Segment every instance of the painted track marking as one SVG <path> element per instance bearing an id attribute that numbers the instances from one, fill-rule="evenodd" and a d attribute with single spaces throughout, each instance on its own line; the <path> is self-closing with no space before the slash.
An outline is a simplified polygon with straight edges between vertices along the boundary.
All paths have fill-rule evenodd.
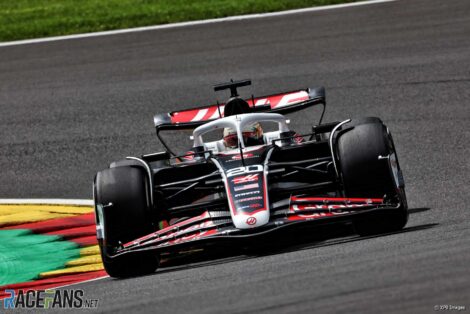
<path id="1" fill-rule="evenodd" d="M 166 29 L 185 27 L 209 24 L 252 19 L 265 18 L 304 13 L 337 9 L 383 3 L 398 1 L 396 0 L 369 0 L 349 3 L 312 7 L 306 8 L 289 10 L 277 12 L 252 14 L 233 16 L 222 18 L 218 18 L 203 20 L 183 22 L 159 25 L 146 26 L 133 28 L 87 33 L 59 36 L 13 41 L 0 43 L 0 47 L 14 46 L 58 41 L 74 39 L 86 38 L 121 34 Z"/>

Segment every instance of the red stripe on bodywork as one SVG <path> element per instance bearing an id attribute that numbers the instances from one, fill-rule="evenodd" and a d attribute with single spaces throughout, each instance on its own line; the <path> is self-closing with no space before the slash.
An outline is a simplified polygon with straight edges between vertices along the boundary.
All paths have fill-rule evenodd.
<path id="1" fill-rule="evenodd" d="M 172 245 L 179 244 L 192 241 L 197 240 L 211 236 L 213 236 L 219 233 L 216 228 L 200 232 L 196 232 L 192 234 L 175 239 L 170 240 L 166 242 L 159 244 L 157 247 L 167 246 Z"/>
<path id="2" fill-rule="evenodd" d="M 197 222 L 202 221 L 210 217 L 209 213 L 206 211 L 200 215 L 180 222 L 170 226 L 166 228 L 152 233 L 137 239 L 129 242 L 123 245 L 124 249 L 135 244 L 135 242 L 141 242 L 149 239 L 156 236 L 161 236 L 165 234 L 166 233 L 176 230 L 181 227 L 189 225 Z"/>
<path id="3" fill-rule="evenodd" d="M 157 238 L 149 240 L 144 243 L 139 244 L 147 246 L 150 244 L 155 244 L 159 242 L 168 243 L 166 242 L 176 241 L 180 242 L 181 239 L 186 239 L 187 237 L 191 237 L 196 234 L 200 234 L 205 233 L 209 230 L 201 230 L 206 229 L 212 227 L 216 227 L 212 221 L 205 221 L 200 223 L 169 233 Z"/>
<path id="4" fill-rule="evenodd" d="M 200 109 L 195 109 L 197 110 L 190 110 L 186 111 L 176 112 L 171 115 L 171 121 L 173 124 L 178 123 L 189 122 L 196 116 Z"/>
<path id="5" fill-rule="evenodd" d="M 308 93 L 304 90 L 300 90 L 294 92 L 279 94 L 256 98 L 254 100 L 250 99 L 246 100 L 251 107 L 260 100 L 266 100 L 258 105 L 270 104 L 272 110 L 277 107 L 282 103 L 282 107 L 293 104 L 298 102 L 305 101 L 309 99 Z M 200 121 L 208 121 L 211 116 L 218 110 L 217 105 L 211 105 L 204 107 L 174 112 L 170 114 L 172 124 L 183 123 L 191 122 L 198 114 L 202 110 L 208 110 L 207 112 Z M 293 98 L 283 102 L 283 99 L 294 96 L 294 95 L 298 94 L 298 97 Z M 224 116 L 223 112 L 223 108 L 226 104 L 220 104 L 222 116 Z"/>
<path id="6" fill-rule="evenodd" d="M 318 210 L 322 211 L 329 210 L 327 211 L 342 209 L 360 208 L 365 207 L 375 207 L 374 205 L 368 204 L 350 204 L 346 205 L 344 204 L 324 205 L 312 204 L 310 205 L 304 204 L 302 205 L 294 205 L 289 208 L 294 211 L 313 211 Z"/>
<path id="7" fill-rule="evenodd" d="M 356 203 L 383 203 L 383 198 L 333 198 L 311 197 L 299 197 L 293 196 L 290 201 L 297 202 L 319 202 L 323 203 L 328 202 L 334 202 L 349 203 L 347 202 Z"/>
<path id="8" fill-rule="evenodd" d="M 216 105 L 215 107 L 214 105 L 214 107 L 209 108 L 208 112 L 206 113 L 202 119 L 204 121 L 209 120 L 210 117 L 218 110 Z"/>

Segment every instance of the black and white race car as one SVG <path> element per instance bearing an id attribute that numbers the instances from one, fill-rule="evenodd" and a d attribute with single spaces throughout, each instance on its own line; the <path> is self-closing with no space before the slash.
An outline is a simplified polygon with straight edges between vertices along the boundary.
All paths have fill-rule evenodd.
<path id="1" fill-rule="evenodd" d="M 408 221 L 408 212 L 403 179 L 391 134 L 381 120 L 373 117 L 351 120 L 313 125 L 309 134 L 299 134 L 290 129 L 290 121 L 283 115 L 318 105 L 326 107 L 324 88 L 306 89 L 244 100 L 238 96 L 237 88 L 252 83 L 248 80 L 217 84 L 215 90 L 231 89 L 231 97 L 226 103 L 157 115 L 153 118 L 158 135 L 167 151 L 112 162 L 108 169 L 98 172 L 94 180 L 94 197 L 96 214 L 97 236 L 105 269 L 111 277 L 124 277 L 151 273 L 158 267 L 160 257 L 194 248 L 206 248 L 217 243 L 255 243 L 262 237 L 264 242 L 269 236 L 302 227 L 306 232 L 326 223 L 352 223 L 358 234 L 365 235 L 401 230 Z M 160 135 L 160 131 L 192 129 L 193 148 L 181 155 L 175 154 Z"/>

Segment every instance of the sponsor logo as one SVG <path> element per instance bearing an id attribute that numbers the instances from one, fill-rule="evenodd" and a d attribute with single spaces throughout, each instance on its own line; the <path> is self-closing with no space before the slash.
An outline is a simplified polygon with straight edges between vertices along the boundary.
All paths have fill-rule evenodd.
<path id="1" fill-rule="evenodd" d="M 323 210 L 330 210 L 328 211 L 334 210 L 338 210 L 356 208 L 367 207 L 371 205 L 363 204 L 348 204 L 346 205 L 294 205 L 292 206 L 292 210 L 297 211 L 302 211 Z"/>
<path id="2" fill-rule="evenodd" d="M 84 290 L 80 289 L 74 289 L 60 290 L 50 289 L 37 291 L 20 289 L 16 292 L 14 289 L 5 289 L 5 293 L 11 295 L 3 300 L 3 305 L 4 309 L 71 309 L 98 308 L 98 299 L 84 299 Z"/>
<path id="3" fill-rule="evenodd" d="M 234 189 L 235 192 L 251 189 L 254 189 L 259 188 L 259 184 L 257 183 L 252 183 L 254 184 L 249 184 L 241 186 L 235 186 Z"/>
<path id="4" fill-rule="evenodd" d="M 255 196 L 257 197 L 251 197 L 238 200 L 236 201 L 240 203 L 251 201 L 261 200 L 264 199 L 260 196 Z"/>
<path id="5" fill-rule="evenodd" d="M 304 214 L 298 214 L 298 217 L 309 219 L 324 217 L 328 217 L 338 215 L 348 214 L 351 212 L 345 211 L 344 212 L 340 212 L 322 213 Z"/>
<path id="6" fill-rule="evenodd" d="M 259 176 L 258 174 L 255 174 L 251 175 L 241 176 L 233 179 L 232 182 L 235 184 L 240 184 L 250 182 L 257 181 Z"/>
<path id="7" fill-rule="evenodd" d="M 241 206 L 237 207 L 239 211 L 240 210 L 250 208 L 250 205 L 243 205 L 245 206 Z"/>
<path id="8" fill-rule="evenodd" d="M 257 219 L 254 217 L 249 217 L 248 219 L 247 217 L 246 223 L 249 225 L 255 225 L 257 223 Z"/>
<path id="9" fill-rule="evenodd" d="M 243 153 L 243 158 L 246 159 L 257 157 L 258 157 L 251 153 L 245 153 L 244 155 Z M 236 155 L 232 157 L 232 160 L 241 160 L 241 155 Z"/>
<path id="10" fill-rule="evenodd" d="M 263 205 L 259 203 L 254 203 L 252 204 L 240 206 L 237 206 L 237 209 L 240 210 L 251 208 L 254 209 L 262 207 Z"/>
<path id="11" fill-rule="evenodd" d="M 260 194 L 260 191 L 248 191 L 250 192 L 238 193 L 240 194 L 235 194 L 235 198 L 241 197 L 243 196 L 247 196 L 256 194 Z"/>

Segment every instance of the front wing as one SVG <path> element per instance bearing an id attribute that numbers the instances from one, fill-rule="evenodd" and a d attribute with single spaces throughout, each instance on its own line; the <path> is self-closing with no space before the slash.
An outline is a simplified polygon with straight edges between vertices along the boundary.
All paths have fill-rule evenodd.
<path id="1" fill-rule="evenodd" d="M 367 199 L 363 198 L 349 198 L 299 197 L 291 197 L 284 209 L 274 210 L 271 214 L 271 219 L 269 223 L 261 227 L 247 230 L 234 229 L 229 212 L 221 211 L 206 211 L 199 215 L 185 220 L 152 233 L 122 245 L 110 258 L 135 252 L 152 250 L 158 253 L 175 252 L 188 247 L 194 247 L 206 243 L 229 242 L 241 242 L 267 236 L 273 233 L 297 227 L 304 227 L 308 225 L 316 225 L 345 222 L 373 213 L 398 210 L 400 204 L 386 204 L 382 198 Z"/>

